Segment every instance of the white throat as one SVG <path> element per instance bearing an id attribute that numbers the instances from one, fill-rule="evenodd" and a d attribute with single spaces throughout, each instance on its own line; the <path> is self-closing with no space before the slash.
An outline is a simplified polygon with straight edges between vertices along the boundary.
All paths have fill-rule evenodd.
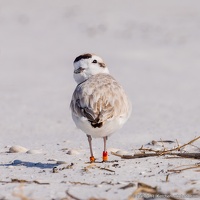
<path id="1" fill-rule="evenodd" d="M 108 69 L 101 58 L 95 55 L 89 54 L 83 54 L 81 59 L 79 60 L 77 60 L 80 56 L 75 59 L 74 64 L 74 78 L 77 83 L 78 84 L 79 84 L 90 78 L 92 76 L 100 73 L 104 73 L 109 74 L 109 70 Z M 85 55 L 91 55 L 91 57 L 87 56 L 89 57 L 84 58 Z"/>

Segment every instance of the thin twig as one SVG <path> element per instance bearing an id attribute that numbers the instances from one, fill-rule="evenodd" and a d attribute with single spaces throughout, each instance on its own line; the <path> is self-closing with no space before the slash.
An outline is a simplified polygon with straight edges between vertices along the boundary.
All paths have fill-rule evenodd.
<path id="1" fill-rule="evenodd" d="M 134 183 L 130 183 L 126 185 L 119 188 L 119 189 L 123 189 L 124 190 L 131 187 L 134 187 L 136 185 Z"/>
<path id="2" fill-rule="evenodd" d="M 168 182 L 169 180 L 169 175 L 171 174 L 167 174 L 166 176 L 166 180 L 164 181 Z"/>
<path id="3" fill-rule="evenodd" d="M 115 171 L 107 168 L 98 167 L 99 169 L 104 170 L 111 172 L 114 172 L 115 174 Z"/>
<path id="4" fill-rule="evenodd" d="M 185 170 L 193 169 L 200 168 L 200 165 L 192 165 L 192 166 L 179 169 L 176 169 L 183 166 L 180 166 L 170 170 L 168 170 L 168 172 L 172 172 L 179 173 Z"/>
<path id="5" fill-rule="evenodd" d="M 111 154 L 122 158 L 125 159 L 129 159 L 142 158 L 149 157 L 162 156 L 167 155 L 174 156 L 178 156 L 186 158 L 189 158 L 200 159 L 200 153 L 174 153 L 176 152 L 172 153 L 167 153 L 167 152 L 163 154 L 151 153 L 145 153 L 145 154 L 143 153 L 131 155 L 120 155 L 114 152 L 111 152 Z"/>
<path id="6" fill-rule="evenodd" d="M 82 200 L 69 193 L 69 190 L 67 190 L 66 193 L 69 197 L 75 200 Z"/>
<path id="7" fill-rule="evenodd" d="M 149 185 L 142 183 L 138 183 L 138 187 L 128 198 L 128 200 L 134 200 L 136 196 L 145 198 L 145 194 L 142 195 L 141 193 L 146 193 L 147 195 L 147 197 L 155 198 L 158 197 L 162 197 L 167 198 L 173 200 L 178 200 L 178 199 L 169 194 L 163 193 L 159 191 L 158 191 L 157 187 L 153 187 Z"/>
<path id="8" fill-rule="evenodd" d="M 143 145 L 139 150 L 143 153 L 140 153 L 132 155 L 120 155 L 114 152 L 112 152 L 110 153 L 114 155 L 126 159 L 131 159 L 140 158 L 156 156 L 161 156 L 165 155 L 176 156 L 187 158 L 189 158 L 200 159 L 200 153 L 188 153 L 172 152 L 175 151 L 180 151 L 180 149 L 188 145 L 190 145 L 197 140 L 200 139 L 200 136 L 192 140 L 187 143 L 180 146 L 179 143 L 177 147 L 167 150 L 165 149 L 161 151 L 162 150 L 156 150 L 145 148 L 143 148 Z M 146 153 L 146 151 L 150 152 L 154 152 L 152 153 Z"/>
<path id="9" fill-rule="evenodd" d="M 177 147 L 167 150 L 164 152 L 163 153 L 167 152 L 176 151 L 176 150 L 180 151 L 180 149 L 186 146 L 191 144 L 199 139 L 200 139 L 200 136 L 196 137 L 198 138 L 195 138 L 187 143 Z"/>
<path id="10" fill-rule="evenodd" d="M 139 150 L 147 151 L 151 151 L 156 153 L 159 154 L 163 155 L 164 154 L 174 151 L 180 151 L 180 149 L 188 145 L 190 145 L 197 140 L 200 139 L 200 136 L 196 137 L 198 138 L 195 138 L 192 140 L 188 142 L 187 143 L 180 146 L 179 143 L 177 147 L 167 150 L 155 150 L 147 148 L 143 148 L 143 145 Z"/>
<path id="11" fill-rule="evenodd" d="M 33 183 L 41 185 L 48 185 L 51 183 L 44 183 L 46 182 L 43 183 L 36 180 L 30 181 L 25 180 L 21 179 L 11 179 L 11 181 L 0 181 L 0 183 L 28 183 L 29 184 Z"/>
<path id="12" fill-rule="evenodd" d="M 69 181 L 69 183 L 76 185 L 87 185 L 90 186 L 95 184 L 91 184 L 83 182 L 75 182 Z"/>

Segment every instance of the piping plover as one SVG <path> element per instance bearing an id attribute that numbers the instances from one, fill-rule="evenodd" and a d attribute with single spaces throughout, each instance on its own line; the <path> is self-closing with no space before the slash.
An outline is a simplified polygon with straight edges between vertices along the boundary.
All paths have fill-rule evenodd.
<path id="1" fill-rule="evenodd" d="M 73 94 L 70 106 L 72 113 L 72 117 L 75 123 L 78 128 L 85 132 L 88 138 L 91 156 L 89 161 L 94 162 L 95 160 L 92 149 L 92 137 L 97 138 L 103 138 L 104 144 L 103 161 L 108 161 L 108 154 L 106 148 L 106 142 L 108 137 L 117 130 L 120 129 L 130 116 L 131 112 L 131 104 L 128 98 L 120 84 L 110 75 L 107 67 L 103 61 L 99 56 L 92 54 L 87 53 L 79 56 L 74 60 L 74 78 L 77 83 L 77 85 Z"/>

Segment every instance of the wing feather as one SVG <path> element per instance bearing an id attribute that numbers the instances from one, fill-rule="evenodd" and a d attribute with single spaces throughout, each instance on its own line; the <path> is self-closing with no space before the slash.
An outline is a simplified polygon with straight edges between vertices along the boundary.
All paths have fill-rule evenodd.
<path id="1" fill-rule="evenodd" d="M 101 127 L 105 121 L 117 116 L 119 117 L 123 117 L 124 113 L 128 113 L 129 106 L 128 103 L 129 102 L 125 93 L 121 86 L 117 82 L 113 77 L 108 74 L 98 74 L 89 78 L 88 80 L 77 86 L 73 94 L 72 99 L 70 106 L 73 114 L 78 117 L 84 117 L 90 122 L 92 126 L 97 127 Z"/>

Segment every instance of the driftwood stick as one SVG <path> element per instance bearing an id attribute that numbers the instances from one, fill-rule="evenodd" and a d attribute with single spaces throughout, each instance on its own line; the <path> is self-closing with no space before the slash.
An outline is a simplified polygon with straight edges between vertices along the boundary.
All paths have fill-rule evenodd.
<path id="1" fill-rule="evenodd" d="M 168 152 L 162 154 L 156 153 L 142 153 L 131 155 L 120 155 L 114 152 L 111 152 L 112 155 L 118 156 L 124 159 L 128 159 L 143 158 L 147 157 L 162 156 L 166 155 L 177 156 L 181 157 L 188 158 L 200 159 L 200 153 L 172 153 L 174 152 L 170 153 L 166 153 Z"/>
<path id="2" fill-rule="evenodd" d="M 162 154 L 160 155 L 164 154 L 174 151 L 180 151 L 180 149 L 186 147 L 184 146 L 190 145 L 199 139 L 200 139 L 200 136 L 196 137 L 198 138 L 195 138 L 192 140 L 180 146 L 179 143 L 177 147 L 171 149 L 165 150 L 155 150 L 141 147 L 139 150 L 145 151 L 149 151 L 154 152 L 158 154 Z"/>
<path id="3" fill-rule="evenodd" d="M 180 149 L 184 147 L 193 143 L 199 139 L 200 139 L 200 136 L 196 137 L 198 138 L 195 138 L 187 143 L 184 144 L 180 146 L 179 145 L 175 148 L 174 148 L 164 151 L 164 153 L 167 152 L 165 153 L 175 151 L 177 150 L 180 151 Z"/>
<path id="4" fill-rule="evenodd" d="M 141 147 L 139 150 L 142 150 L 142 153 L 140 153 L 132 155 L 120 155 L 114 152 L 111 152 L 112 155 L 118 156 L 125 159 L 129 159 L 142 158 L 146 157 L 161 156 L 166 155 L 177 156 L 181 157 L 188 158 L 200 159 L 200 153 L 187 153 L 173 152 L 176 151 L 180 151 L 180 149 L 188 145 L 190 145 L 197 140 L 200 139 L 200 136 L 199 136 L 188 142 L 187 143 L 180 146 L 179 143 L 177 147 L 167 150 L 166 149 L 162 150 L 155 150 Z M 147 152 L 154 152 L 152 153 L 145 153 Z"/>
<path id="5" fill-rule="evenodd" d="M 189 158 L 200 159 L 200 153 L 169 153 L 164 155 L 174 155 L 186 158 Z"/>

